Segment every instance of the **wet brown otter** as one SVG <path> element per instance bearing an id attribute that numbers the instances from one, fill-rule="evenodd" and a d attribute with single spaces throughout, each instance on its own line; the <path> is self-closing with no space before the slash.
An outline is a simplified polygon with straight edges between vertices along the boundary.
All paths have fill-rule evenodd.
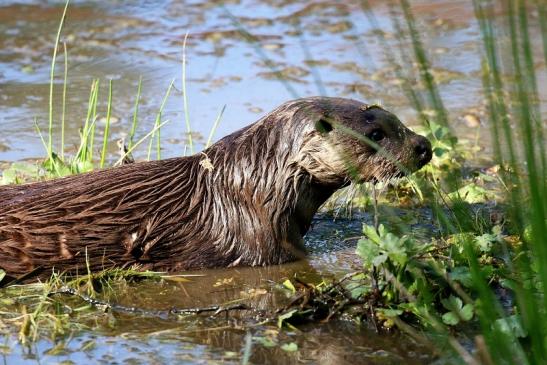
<path id="1" fill-rule="evenodd" d="M 0 267 L 14 277 L 39 267 L 64 271 L 85 270 L 87 261 L 92 270 L 135 264 L 151 269 L 173 271 L 197 268 L 279 264 L 303 256 L 303 238 L 317 209 L 336 190 L 355 180 L 362 181 L 379 180 L 415 171 L 431 160 L 431 146 L 427 140 L 404 127 L 394 115 L 377 106 L 369 106 L 357 101 L 339 98 L 313 97 L 285 103 L 257 122 L 222 139 L 199 155 L 133 164 L 52 181 L 0 188 Z"/>

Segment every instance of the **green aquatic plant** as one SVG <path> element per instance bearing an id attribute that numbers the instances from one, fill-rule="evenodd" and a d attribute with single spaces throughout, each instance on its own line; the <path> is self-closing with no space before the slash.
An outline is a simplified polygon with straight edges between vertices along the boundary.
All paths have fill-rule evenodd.
<path id="1" fill-rule="evenodd" d="M 547 230 L 545 217 L 547 210 L 547 183 L 544 146 L 545 132 L 539 110 L 537 84 L 529 34 L 529 8 L 524 1 L 507 1 L 502 4 L 506 12 L 510 47 L 501 48 L 502 31 L 492 15 L 493 2 L 475 0 L 474 5 L 484 44 L 483 81 L 494 145 L 494 159 L 500 172 L 492 177 L 479 172 L 471 180 L 463 170 L 466 159 L 447 128 L 438 119 L 427 123 L 427 134 L 433 145 L 435 156 L 431 164 L 415 175 L 408 184 L 423 197 L 422 202 L 430 205 L 441 231 L 440 244 L 434 244 L 431 252 L 424 253 L 428 260 L 408 259 L 408 245 L 413 240 L 387 232 L 384 227 L 366 227 L 357 252 L 362 256 L 365 268 L 373 274 L 383 299 L 377 303 L 378 307 L 389 306 L 379 311 L 409 333 L 413 331 L 404 315 L 410 310 L 424 324 L 429 325 L 466 363 L 482 362 L 500 364 L 543 363 L 547 357 L 545 311 L 547 300 L 544 290 L 547 276 Z M 402 0 L 401 6 L 416 60 L 424 79 L 436 117 L 444 115 L 444 108 L 429 74 L 430 67 L 408 3 Z M 463 349 L 459 339 L 447 336 L 446 325 L 453 326 L 470 320 L 476 321 L 482 329 L 475 335 L 476 359 Z M 494 226 L 472 206 L 493 200 L 506 201 L 498 210 L 504 217 L 504 226 Z M 510 308 L 501 304 L 499 287 L 507 288 L 515 297 Z M 476 182 L 477 176 L 481 181 L 494 182 L 501 187 L 500 192 L 493 192 Z M 538 3 L 539 24 L 545 23 L 544 6 Z M 513 74 L 514 84 L 506 84 L 502 75 Z M 424 295 L 428 297 L 429 305 L 419 299 Z M 502 57 L 511 62 L 501 62 Z M 544 44 L 546 34 L 542 32 Z"/>

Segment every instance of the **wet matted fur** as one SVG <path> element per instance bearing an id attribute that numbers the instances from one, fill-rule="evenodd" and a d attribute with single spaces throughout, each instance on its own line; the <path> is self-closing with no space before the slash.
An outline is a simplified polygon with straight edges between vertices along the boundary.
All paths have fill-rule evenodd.
<path id="1" fill-rule="evenodd" d="M 394 115 L 377 106 L 369 106 L 357 101 L 339 98 L 316 97 L 295 100 L 282 105 L 255 123 L 223 138 L 202 153 L 191 156 L 131 164 L 76 176 L 25 185 L 0 187 L 0 267 L 13 277 L 40 268 L 66 271 L 85 270 L 87 264 L 92 270 L 136 264 L 149 269 L 172 271 L 210 267 L 251 266 L 278 264 L 299 258 L 305 253 L 303 238 L 317 209 L 336 190 L 354 181 L 379 180 L 414 171 L 431 159 L 431 146 L 427 140 L 404 127 Z"/>

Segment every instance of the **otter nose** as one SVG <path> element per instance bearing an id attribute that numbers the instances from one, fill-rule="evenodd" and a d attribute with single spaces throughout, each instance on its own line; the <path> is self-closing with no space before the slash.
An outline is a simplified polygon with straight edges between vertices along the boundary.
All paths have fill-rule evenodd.
<path id="1" fill-rule="evenodd" d="M 418 162 L 418 168 L 420 168 L 427 164 L 431 160 L 432 156 L 432 151 L 431 144 L 427 138 L 420 136 L 415 137 L 415 144 L 414 149 Z"/>

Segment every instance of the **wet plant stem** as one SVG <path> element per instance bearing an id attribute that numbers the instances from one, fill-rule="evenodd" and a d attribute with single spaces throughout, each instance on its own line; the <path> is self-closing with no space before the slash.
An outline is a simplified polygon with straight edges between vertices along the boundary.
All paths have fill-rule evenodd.
<path id="1" fill-rule="evenodd" d="M 164 108 L 169 97 L 171 91 L 175 82 L 174 78 L 170 83 L 162 101 L 155 120 L 154 127 L 154 134 L 151 136 L 156 137 L 156 157 L 158 160 L 161 159 L 161 142 L 160 125 L 162 125 L 161 120 Z M 153 140 L 155 139 L 151 137 L 148 148 L 147 160 L 150 160 L 152 152 Z"/>
<path id="2" fill-rule="evenodd" d="M 106 120 L 105 128 L 104 132 L 102 150 L 100 162 L 100 168 L 103 168 L 105 162 L 107 150 L 109 134 L 110 130 L 111 115 L 112 107 L 112 88 L 113 80 L 110 78 L 109 83 L 108 100 Z"/>
<path id="3" fill-rule="evenodd" d="M 138 120 L 138 112 L 141 93 L 142 83 L 142 76 L 140 76 L 137 88 L 137 93 L 134 106 L 134 110 L 133 114 L 131 130 L 130 131 L 128 144 L 128 148 L 131 148 L 133 144 L 137 126 Z"/>
<path id="4" fill-rule="evenodd" d="M 69 5 L 69 0 L 67 0 L 65 5 L 57 33 L 55 43 L 52 59 L 50 71 L 50 77 L 49 100 L 49 110 L 48 117 L 49 115 L 48 136 L 48 146 L 47 150 L 48 154 L 48 157 L 52 162 L 53 158 L 53 95 L 54 85 L 55 65 L 57 56 L 58 48 L 60 37 L 62 30 L 66 17 L 67 10 Z"/>
<path id="5" fill-rule="evenodd" d="M 188 103 L 188 99 L 186 83 L 186 65 L 187 61 L 186 56 L 187 45 L 187 41 L 189 33 L 187 32 L 185 35 L 183 43 L 182 60 L 182 87 L 184 108 L 185 118 L 186 130 L 188 141 L 188 145 L 190 150 L 190 154 L 194 154 L 194 150 L 190 120 Z"/>
<path id="6" fill-rule="evenodd" d="M 61 135 L 60 158 L 64 162 L 65 138 L 65 128 L 66 106 L 67 87 L 68 71 L 68 53 L 67 49 L 66 42 L 63 42 L 64 58 L 64 76 L 63 81 L 62 104 L 61 128 Z"/>
<path id="7" fill-rule="evenodd" d="M 211 130 L 210 131 L 205 147 L 206 148 L 207 148 L 211 145 L 214 134 L 217 128 L 226 108 L 226 105 L 224 105 L 221 110 L 216 119 Z"/>

